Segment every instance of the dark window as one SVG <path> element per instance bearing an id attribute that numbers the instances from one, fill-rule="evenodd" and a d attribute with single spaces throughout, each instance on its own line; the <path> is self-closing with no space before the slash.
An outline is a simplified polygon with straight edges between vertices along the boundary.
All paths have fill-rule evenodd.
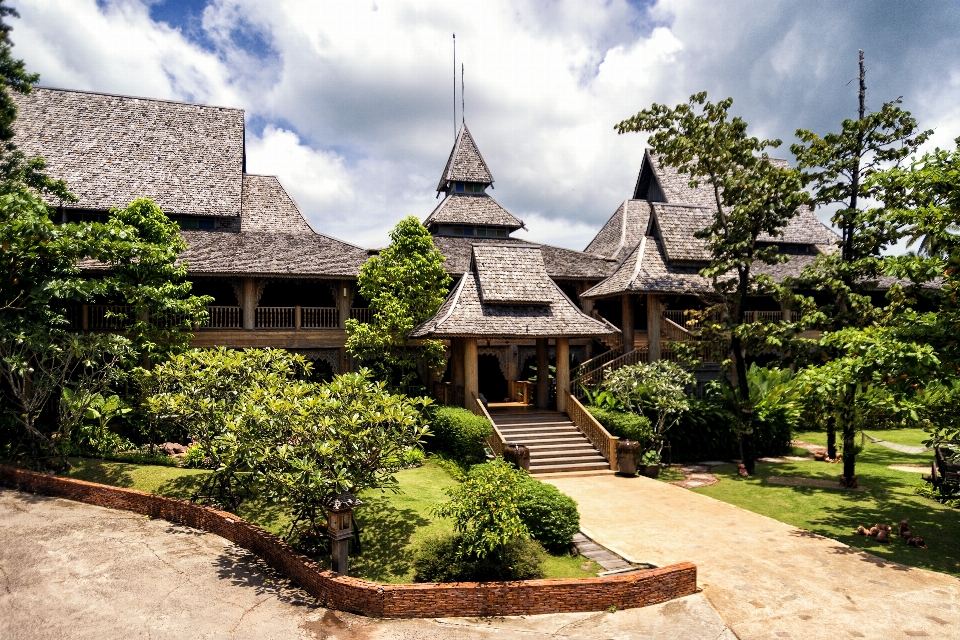
<path id="1" fill-rule="evenodd" d="M 474 234 L 474 229 L 471 227 L 464 227 L 463 230 L 463 235 L 468 236 L 473 236 Z"/>
<path id="2" fill-rule="evenodd" d="M 478 193 L 483 193 L 483 185 L 479 184 L 474 184 L 473 187 L 473 192 Z"/>
<path id="3" fill-rule="evenodd" d="M 461 227 L 453 227 L 453 234 L 456 235 L 462 235 L 463 233 L 463 228 Z"/>
<path id="4" fill-rule="evenodd" d="M 203 220 L 198 220 L 198 228 L 205 230 L 213 230 L 215 227 L 215 221 L 211 219 L 207 219 Z"/>
<path id="5" fill-rule="evenodd" d="M 186 230 L 199 228 L 199 221 L 194 219 L 178 219 L 177 222 L 180 228 Z"/>
<path id="6" fill-rule="evenodd" d="M 498 229 L 496 232 L 497 237 L 506 237 L 506 230 L 502 229 Z"/>
<path id="7" fill-rule="evenodd" d="M 477 231 L 477 236 L 487 236 L 487 229 L 485 228 L 478 228 Z"/>
<path id="8" fill-rule="evenodd" d="M 464 192 L 465 188 L 465 187 L 464 183 L 462 183 L 458 182 L 457 184 L 456 182 L 455 190 L 458 192 Z"/>

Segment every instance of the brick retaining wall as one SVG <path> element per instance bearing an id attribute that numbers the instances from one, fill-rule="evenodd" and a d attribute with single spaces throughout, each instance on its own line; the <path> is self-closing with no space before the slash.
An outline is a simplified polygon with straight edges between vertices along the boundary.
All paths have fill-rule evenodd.
<path id="1" fill-rule="evenodd" d="M 59 497 L 110 508 L 132 511 L 214 533 L 260 556 L 272 567 L 318 599 L 322 606 L 369 616 L 394 618 L 500 616 L 571 612 L 602 611 L 614 606 L 620 609 L 655 604 L 696 593 L 696 567 L 690 562 L 623 575 L 580 579 L 553 579 L 482 583 L 405 584 L 400 585 L 380 584 L 342 575 L 326 570 L 270 533 L 232 514 L 185 501 L 137 491 L 33 472 L 0 464 L 0 484 L 24 491 Z"/>

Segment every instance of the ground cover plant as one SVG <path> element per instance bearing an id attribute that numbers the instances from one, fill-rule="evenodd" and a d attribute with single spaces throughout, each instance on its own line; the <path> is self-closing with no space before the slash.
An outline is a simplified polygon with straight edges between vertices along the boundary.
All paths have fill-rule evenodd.
<path id="1" fill-rule="evenodd" d="M 416 550 L 428 539 L 453 534 L 453 521 L 437 517 L 433 512 L 435 505 L 448 500 L 445 490 L 458 484 L 451 475 L 428 459 L 423 466 L 399 471 L 396 475 L 399 493 L 370 489 L 359 494 L 364 504 L 353 511 L 360 531 L 361 549 L 351 548 L 350 575 L 385 583 L 412 583 L 414 572 L 412 561 Z M 206 470 L 108 461 L 86 458 L 73 458 L 69 477 L 184 499 L 189 499 L 210 472 Z M 239 506 L 238 515 L 274 534 L 283 537 L 292 523 L 289 512 L 259 495 L 255 495 Z M 582 556 L 558 553 L 544 556 L 541 566 L 544 576 L 551 578 L 592 577 L 601 568 Z"/>
<path id="2" fill-rule="evenodd" d="M 886 560 L 960 576 L 960 511 L 943 505 L 915 493 L 921 474 L 890 469 L 889 465 L 929 465 L 933 454 L 912 455 L 901 453 L 867 441 L 858 458 L 858 477 L 866 492 L 839 489 L 839 477 L 842 473 L 841 465 L 813 461 L 759 464 L 756 475 L 746 478 L 739 477 L 735 464 L 715 467 L 712 472 L 721 479 L 717 484 L 693 490 L 866 551 Z M 869 527 L 877 523 L 895 524 L 906 518 L 914 534 L 923 537 L 929 548 L 925 550 L 907 546 L 899 538 L 888 544 L 877 543 L 875 538 L 853 535 L 858 525 Z M 774 485 L 764 480 L 771 476 L 781 476 L 822 479 L 837 484 L 837 488 L 801 487 Z M 822 446 L 826 445 L 826 433 L 817 431 L 796 433 L 798 439 Z M 912 429 L 898 436 L 896 430 L 880 431 L 888 441 L 913 441 L 917 435 Z"/>

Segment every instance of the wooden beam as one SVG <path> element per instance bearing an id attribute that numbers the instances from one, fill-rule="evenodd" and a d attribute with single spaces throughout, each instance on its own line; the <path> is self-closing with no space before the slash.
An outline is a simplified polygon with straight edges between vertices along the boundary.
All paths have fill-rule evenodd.
<path id="1" fill-rule="evenodd" d="M 464 400 L 463 396 L 465 383 L 464 356 L 463 338 L 454 338 L 450 340 L 451 374 L 451 379 L 453 396 L 451 404 L 464 406 Z"/>
<path id="2" fill-rule="evenodd" d="M 566 412 L 566 397 L 570 387 L 570 373 L 569 342 L 569 338 L 555 338 L 556 352 L 556 373 L 557 395 L 557 411 Z"/>
<path id="3" fill-rule="evenodd" d="M 621 295 L 622 317 L 621 327 L 623 342 L 623 353 L 626 354 L 634 350 L 635 346 L 634 325 L 635 325 L 634 316 L 634 296 L 630 294 Z"/>
<path id="4" fill-rule="evenodd" d="M 544 409 L 548 407 L 549 399 L 549 340 L 545 338 L 539 338 L 536 340 L 537 382 L 537 406 Z"/>
<path id="5" fill-rule="evenodd" d="M 647 294 L 647 330 L 648 352 L 648 362 L 653 362 L 661 359 L 662 352 L 661 347 L 661 335 L 663 306 L 662 299 L 659 295 L 653 294 Z"/>
<path id="6" fill-rule="evenodd" d="M 243 322 L 243 330 L 253 330 L 255 327 L 256 308 L 258 303 L 256 293 L 256 283 L 253 277 L 247 277 L 242 279 L 241 298 L 241 302 Z"/>
<path id="7" fill-rule="evenodd" d="M 464 407 L 474 411 L 476 404 L 474 398 L 479 394 L 478 379 L 478 350 L 476 338 L 463 338 L 463 345 L 464 385 Z"/>

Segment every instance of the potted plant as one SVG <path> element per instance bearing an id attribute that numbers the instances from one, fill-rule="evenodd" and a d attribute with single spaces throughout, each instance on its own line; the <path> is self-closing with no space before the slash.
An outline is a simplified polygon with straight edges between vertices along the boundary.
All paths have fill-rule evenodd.
<path id="1" fill-rule="evenodd" d="M 638 470 L 641 475 L 651 478 L 658 478 L 660 471 L 661 454 L 655 450 L 649 450 L 644 453 L 641 459 L 641 465 L 639 465 Z"/>

